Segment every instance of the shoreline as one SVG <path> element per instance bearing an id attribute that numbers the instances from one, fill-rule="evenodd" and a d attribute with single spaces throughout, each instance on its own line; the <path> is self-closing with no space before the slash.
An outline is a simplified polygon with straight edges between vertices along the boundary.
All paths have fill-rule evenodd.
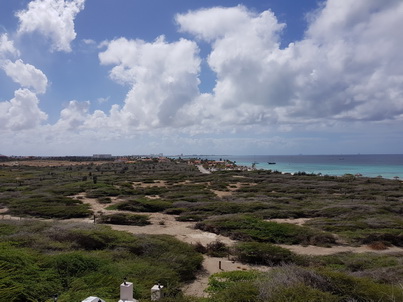
<path id="1" fill-rule="evenodd" d="M 215 156 L 206 156 L 201 158 L 205 159 L 214 160 L 224 159 L 234 162 L 239 167 L 244 167 L 251 170 L 253 165 L 256 170 L 270 170 L 274 172 L 279 172 L 283 174 L 291 174 L 304 173 L 308 175 L 315 175 L 340 176 L 349 175 L 372 178 L 399 179 L 403 179 L 403 154 L 368 154 L 360 155 L 354 155 L 258 155 L 260 156 L 249 155 L 235 156 L 237 155 Z"/>

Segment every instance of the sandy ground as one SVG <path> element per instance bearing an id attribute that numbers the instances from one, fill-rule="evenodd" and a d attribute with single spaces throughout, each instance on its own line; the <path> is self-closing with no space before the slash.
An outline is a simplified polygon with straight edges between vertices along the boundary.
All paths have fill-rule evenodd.
<path id="1" fill-rule="evenodd" d="M 157 180 L 159 181 L 155 181 L 152 183 L 134 182 L 133 185 L 139 187 L 145 188 L 154 187 L 165 187 L 167 186 L 166 181 L 162 180 Z"/>
<path id="2" fill-rule="evenodd" d="M 298 218 L 294 219 L 290 218 L 292 219 L 269 219 L 265 221 L 271 221 L 281 223 L 288 223 L 298 225 L 300 226 L 304 224 L 308 221 L 312 219 L 313 218 Z"/>
<path id="3" fill-rule="evenodd" d="M 201 173 L 206 174 L 211 174 L 211 172 L 206 169 L 201 165 L 197 165 L 196 167 L 198 168 Z"/>
<path id="4" fill-rule="evenodd" d="M 403 253 L 403 248 L 397 247 L 390 247 L 384 250 L 376 250 L 372 249 L 368 246 L 360 246 L 356 247 L 346 246 L 335 246 L 327 248 L 327 247 L 310 246 L 290 245 L 278 245 L 288 249 L 293 252 L 297 254 L 306 255 L 313 255 L 317 256 L 322 255 L 329 255 L 344 252 L 362 253 L 369 252 L 380 254 Z"/>

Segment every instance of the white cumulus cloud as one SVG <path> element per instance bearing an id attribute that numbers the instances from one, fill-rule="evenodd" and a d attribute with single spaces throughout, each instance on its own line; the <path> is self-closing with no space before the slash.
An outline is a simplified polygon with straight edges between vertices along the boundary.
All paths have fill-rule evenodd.
<path id="1" fill-rule="evenodd" d="M 213 93 L 209 96 L 201 96 L 186 106 L 182 113 L 191 114 L 190 119 L 195 121 L 201 116 L 222 125 L 272 124 L 289 125 L 304 123 L 328 123 L 332 121 L 393 120 L 401 117 L 403 110 L 403 51 L 403 43 L 398 29 L 403 27 L 403 3 L 397 0 L 383 1 L 369 0 L 328 0 L 318 10 L 311 14 L 309 24 L 304 38 L 284 48 L 280 47 L 281 32 L 284 27 L 270 10 L 259 13 L 252 12 L 243 6 L 228 8 L 215 8 L 199 10 L 175 16 L 182 32 L 188 32 L 211 44 L 212 50 L 208 57 L 208 65 L 216 73 L 217 79 Z"/>
<path id="2" fill-rule="evenodd" d="M 5 57 L 11 54 L 12 55 L 17 56 L 19 55 L 19 51 L 14 47 L 14 43 L 13 41 L 9 39 L 7 34 L 1 34 L 0 37 L 0 59 L 2 59 L 2 57 Z"/>
<path id="3" fill-rule="evenodd" d="M 48 81 L 46 75 L 40 70 L 29 64 L 26 64 L 20 59 L 14 62 L 8 61 L 4 64 L 3 68 L 7 75 L 12 78 L 14 82 L 18 83 L 22 86 L 28 88 L 32 88 L 38 93 L 45 93 Z"/>
<path id="4" fill-rule="evenodd" d="M 21 34 L 25 33 L 38 32 L 51 40 L 53 50 L 69 52 L 71 51 L 71 47 L 70 43 L 75 39 L 76 35 L 74 27 L 74 20 L 76 16 L 84 7 L 85 0 L 33 0 L 28 5 L 28 9 L 17 12 L 16 16 L 18 17 L 20 22 L 18 32 Z"/>
<path id="5" fill-rule="evenodd" d="M 225 124 L 239 124 L 260 123 L 273 116 L 273 112 L 264 112 L 269 108 L 286 104 L 290 101 L 293 91 L 292 71 L 286 59 L 280 58 L 279 41 L 281 32 L 285 25 L 279 23 L 271 11 L 265 11 L 261 13 L 250 12 L 244 5 L 231 8 L 219 8 L 205 9 L 176 16 L 176 20 L 180 27 L 180 31 L 187 31 L 211 43 L 212 50 L 208 58 L 208 63 L 210 67 L 217 75 L 216 85 L 214 89 L 214 98 L 202 97 L 203 106 L 194 103 L 193 106 L 199 107 L 202 112 L 195 111 L 191 108 L 186 109 L 190 112 L 194 112 L 194 116 L 209 115 L 213 120 L 218 120 Z"/>
<path id="6" fill-rule="evenodd" d="M 61 130 L 75 130 L 80 128 L 85 122 L 88 117 L 88 111 L 90 103 L 89 101 L 81 102 L 75 101 L 77 100 L 73 100 L 69 102 L 67 107 L 62 110 L 60 114 L 60 118 L 55 126 Z"/>
<path id="7" fill-rule="evenodd" d="M 120 119 L 128 125 L 140 128 L 153 128 L 167 126 L 172 126 L 181 122 L 174 118 L 178 110 L 191 101 L 199 94 L 198 87 L 199 81 L 198 76 L 200 68 L 200 59 L 198 55 L 199 50 L 195 42 L 184 39 L 171 43 L 166 42 L 163 35 L 151 43 L 140 40 L 128 40 L 124 38 L 117 39 L 109 42 L 105 51 L 99 54 L 101 64 L 108 65 L 114 65 L 110 73 L 111 78 L 118 82 L 129 86 L 130 90 L 126 97 L 124 106 L 118 112 L 115 107 L 113 112 L 115 116 L 120 114 Z"/>
<path id="8" fill-rule="evenodd" d="M 34 93 L 27 89 L 18 89 L 15 93 L 15 97 L 9 101 L 4 102 L 0 102 L 0 130 L 14 130 L 14 131 L 34 128 L 40 125 L 41 122 L 47 119 L 47 114 L 41 111 L 39 107 L 38 108 L 39 101 Z"/>

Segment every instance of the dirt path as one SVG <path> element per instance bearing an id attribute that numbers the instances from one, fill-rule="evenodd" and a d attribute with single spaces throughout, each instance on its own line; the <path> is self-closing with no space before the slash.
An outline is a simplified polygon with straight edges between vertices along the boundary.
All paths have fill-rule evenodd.
<path id="1" fill-rule="evenodd" d="M 289 250 L 297 254 L 304 255 L 314 255 L 312 256 L 329 255 L 345 252 L 359 253 L 363 253 L 370 252 L 380 254 L 403 253 L 403 248 L 397 247 L 389 247 L 384 250 L 376 250 L 372 249 L 368 246 L 360 246 L 356 247 L 346 246 L 333 246 L 329 248 L 325 247 L 312 246 L 290 245 L 278 245 Z"/>
<path id="2" fill-rule="evenodd" d="M 206 174 L 211 174 L 211 172 L 206 169 L 201 165 L 197 165 L 196 167 L 198 168 L 201 173 Z"/>
<path id="3" fill-rule="evenodd" d="M 223 236 L 212 233 L 202 231 L 194 228 L 195 222 L 180 222 L 175 220 L 176 216 L 160 213 L 146 213 L 142 212 L 137 214 L 149 215 L 150 225 L 142 226 L 114 225 L 109 225 L 113 230 L 126 231 L 133 234 L 149 234 L 156 235 L 163 234 L 170 235 L 184 242 L 191 244 L 201 243 L 204 246 L 215 241 L 220 241 L 229 246 L 233 245 L 235 241 Z M 206 297 L 207 293 L 204 292 L 208 284 L 208 279 L 212 274 L 223 271 L 246 270 L 255 269 L 263 271 L 271 269 L 266 266 L 255 266 L 242 264 L 235 261 L 231 261 L 226 258 L 222 258 L 210 257 L 204 254 L 203 267 L 196 280 L 191 283 L 184 286 L 183 290 L 186 295 L 201 297 Z M 112 203 L 106 204 L 99 204 L 96 199 L 85 197 L 85 192 L 72 197 L 82 200 L 82 202 L 90 205 L 94 212 L 98 212 L 109 213 L 122 211 L 113 211 L 105 209 L 112 204 L 119 202 L 118 198 L 112 199 Z M 93 219 L 86 219 L 85 222 L 93 222 Z M 221 260 L 221 269 L 218 267 Z"/>
<path id="4" fill-rule="evenodd" d="M 183 290 L 186 295 L 192 296 L 203 297 L 207 297 L 207 293 L 204 292 L 208 285 L 208 280 L 211 275 L 215 273 L 227 271 L 246 270 L 252 269 L 262 271 L 268 271 L 272 268 L 265 266 L 253 266 L 249 265 L 241 264 L 237 262 L 229 260 L 226 258 L 218 258 L 214 257 L 204 256 L 203 266 L 203 270 L 199 274 L 196 280 L 189 284 L 183 287 Z"/>

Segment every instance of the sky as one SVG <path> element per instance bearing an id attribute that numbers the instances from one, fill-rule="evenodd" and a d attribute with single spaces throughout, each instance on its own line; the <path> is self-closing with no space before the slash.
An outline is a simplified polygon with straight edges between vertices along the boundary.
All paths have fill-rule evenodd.
<path id="1" fill-rule="evenodd" d="M 50 156 L 106 154 L 125 155 L 162 153 L 166 155 L 189 154 L 266 155 L 318 154 L 376 154 L 403 153 L 403 0 L 243 0 L 66 0 L 0 0 L 0 154 Z"/>

